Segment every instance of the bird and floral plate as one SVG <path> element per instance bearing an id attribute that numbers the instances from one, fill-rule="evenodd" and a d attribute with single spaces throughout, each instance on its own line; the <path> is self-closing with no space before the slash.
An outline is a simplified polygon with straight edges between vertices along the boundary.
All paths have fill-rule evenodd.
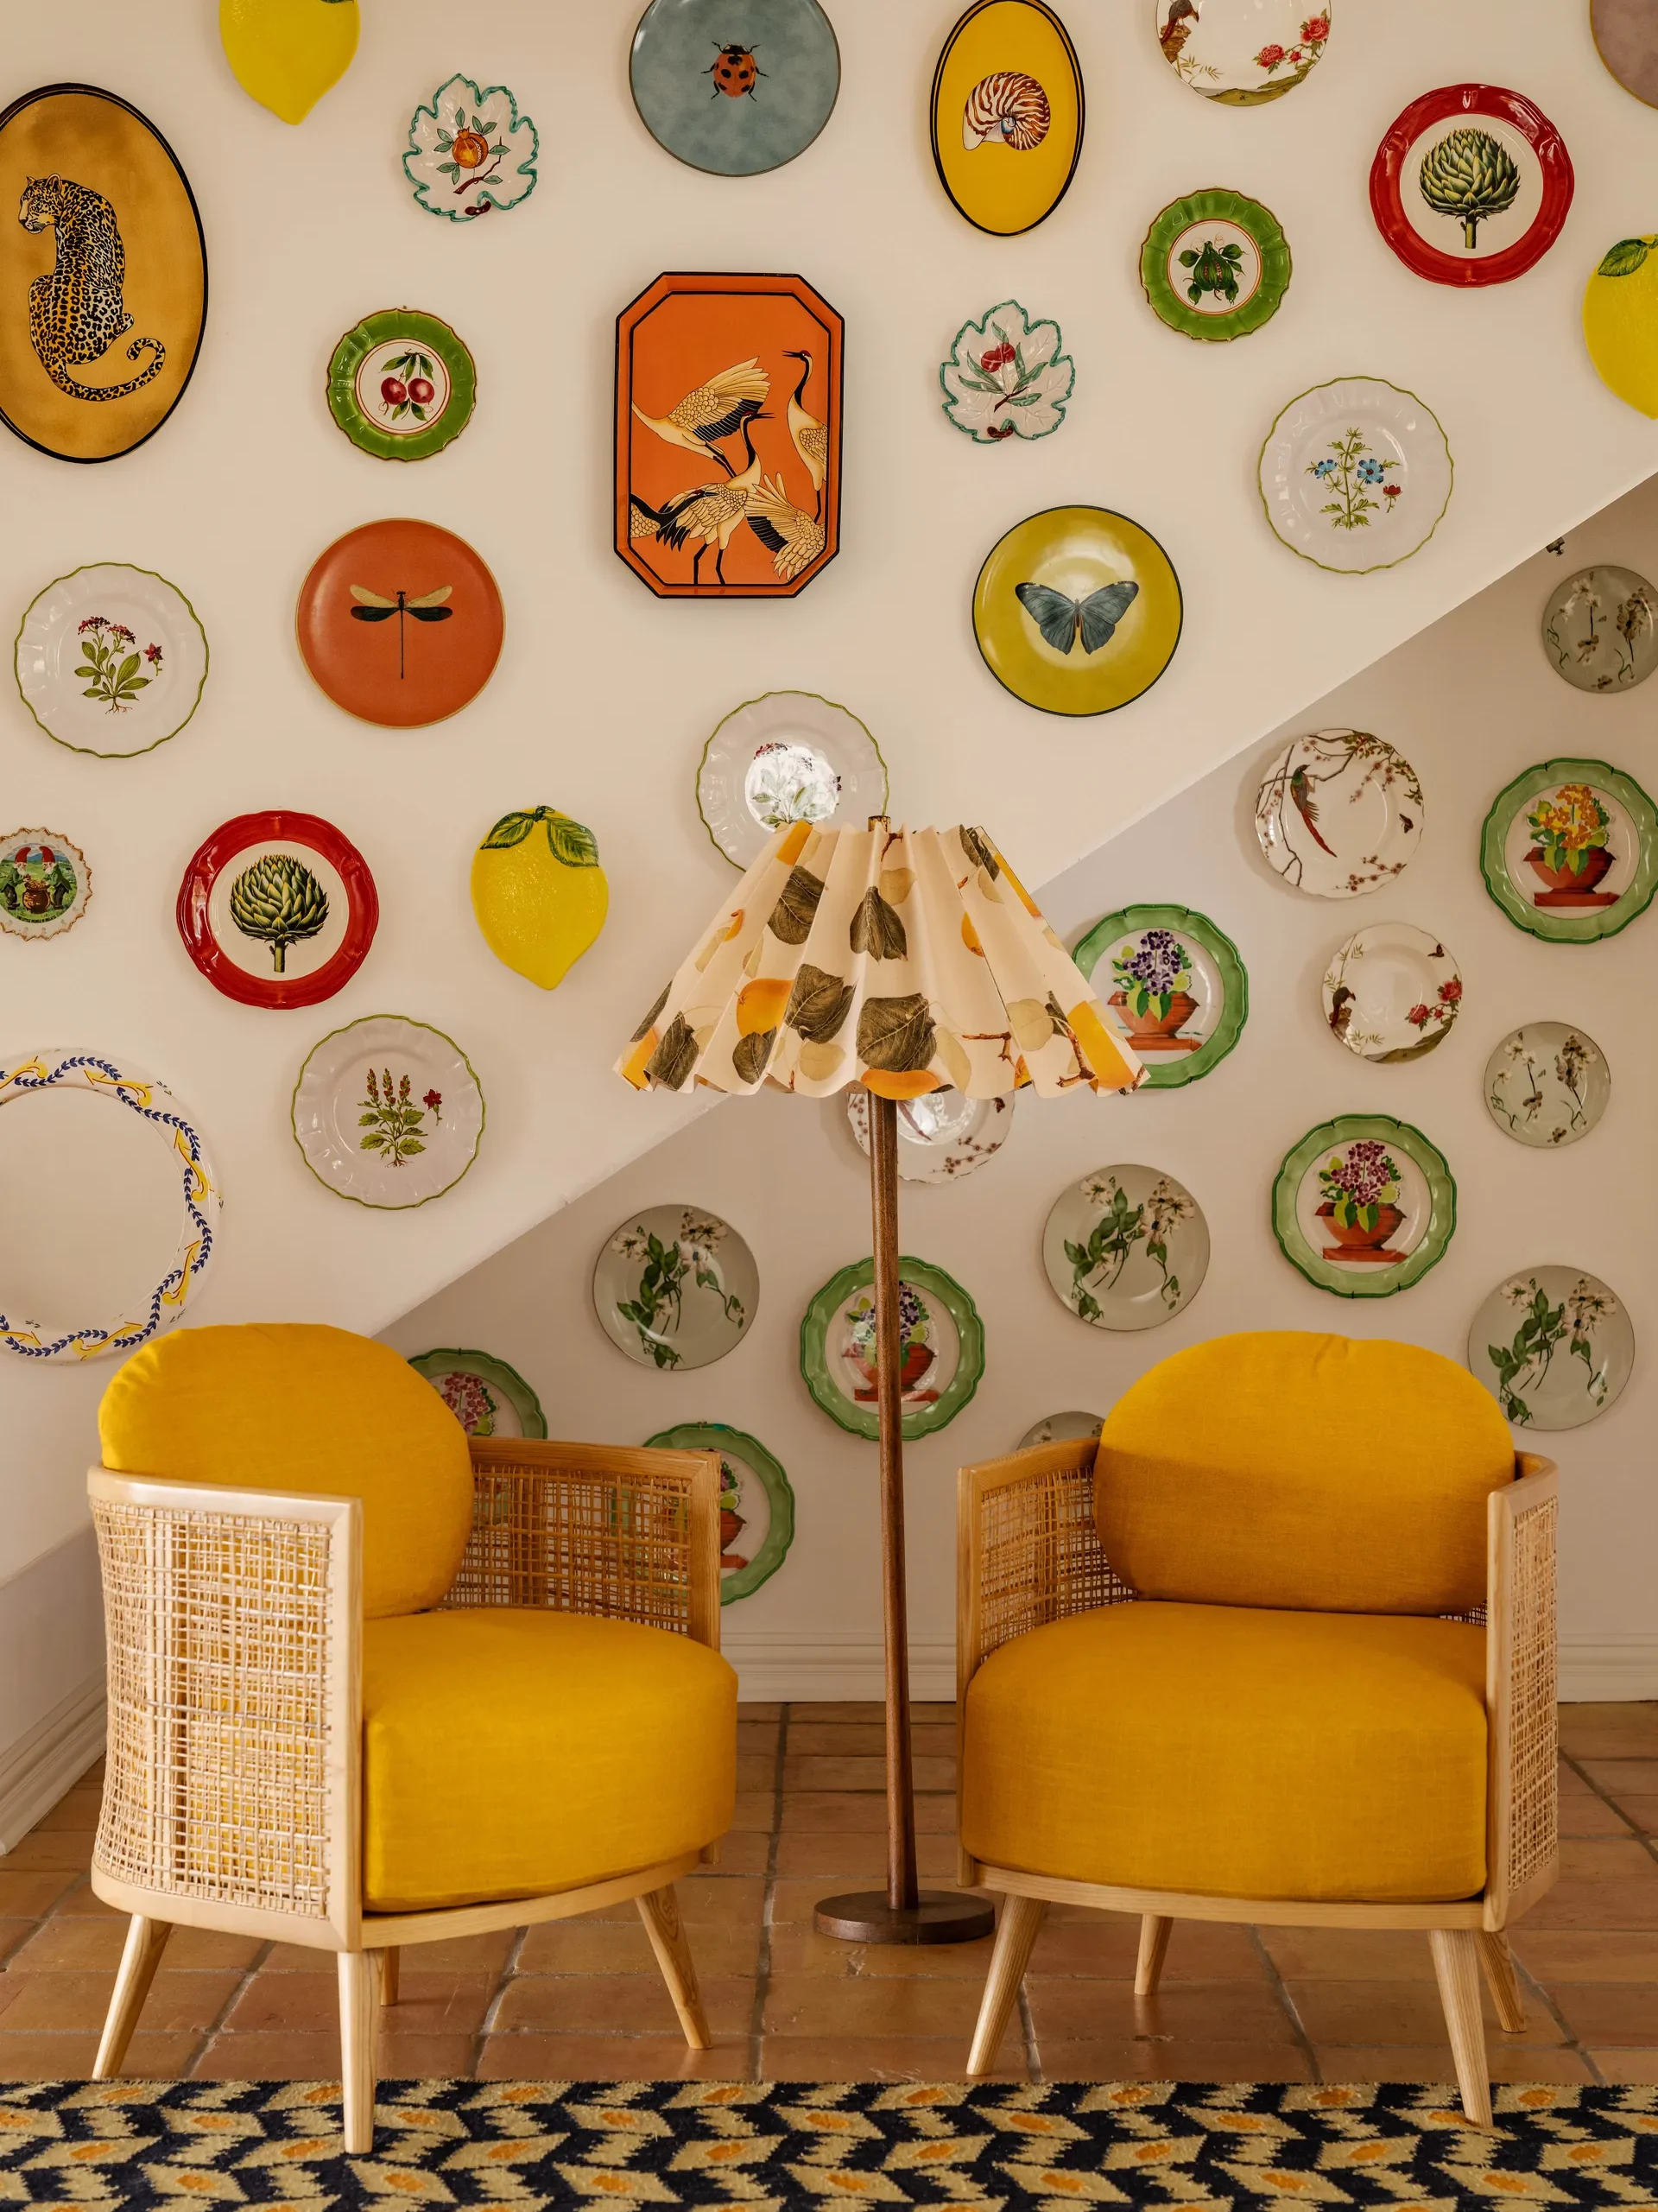
<path id="1" fill-rule="evenodd" d="M 1042 1256 L 1045 1271 L 1056 1296 L 1079 1318 L 1098 1328 L 1137 1332 L 1163 1324 L 1192 1302 L 1206 1273 L 1211 1245 L 1206 1221 L 1193 1195 L 1174 1177 L 1140 1164 L 1118 1164 L 1097 1170 L 1060 1194 L 1050 1211 L 1043 1233 Z"/>
<path id="2" fill-rule="evenodd" d="M 600 1324 L 617 1347 L 638 1364 L 661 1371 L 704 1366 L 726 1356 L 749 1332 L 757 1306 L 758 1270 L 749 1245 L 728 1223 L 705 1209 L 668 1204 L 648 1208 L 622 1222 L 600 1248 L 592 1275 L 592 1295 Z"/>
<path id="3" fill-rule="evenodd" d="M 82 566 L 44 587 L 24 612 L 16 647 L 16 679 L 24 703 L 44 732 L 68 748 L 104 757 L 124 757 L 147 751 L 177 734 L 196 711 L 208 670 L 208 643 L 193 607 L 176 586 L 155 573 L 120 562 Z"/>
<path id="4" fill-rule="evenodd" d="M 1085 1410 L 1072 1410 L 1049 1414 L 1033 1424 L 1022 1436 L 1016 1448 L 1020 1451 L 1056 1442 L 1079 1441 L 1098 1437 L 1103 1429 L 1104 1417 Z"/>
<path id="5" fill-rule="evenodd" d="M 786 1472 L 776 1458 L 753 1436 L 722 1423 L 682 1423 L 647 1439 L 647 1448 L 717 1452 L 720 1461 L 719 1534 L 720 1601 L 723 1607 L 750 1595 L 775 1573 L 788 1554 L 794 1534 L 794 1499 Z"/>
<path id="6" fill-rule="evenodd" d="M 928 1183 L 953 1182 L 973 1172 L 1000 1149 L 1009 1131 L 1015 1101 L 1012 1095 L 973 1099 L 952 1087 L 897 1101 L 896 1112 L 898 1173 L 904 1181 Z M 845 1089 L 845 1111 L 852 1135 L 865 1155 L 870 1150 L 870 1093 L 858 1083 Z"/>
<path id="7" fill-rule="evenodd" d="M 1176 1087 L 1204 1077 L 1233 1049 L 1248 1016 L 1248 975 L 1233 942 L 1206 916 L 1181 906 L 1133 905 L 1102 918 L 1081 941 L 1073 956 L 1082 973 L 1091 979 L 1104 960 L 1115 983 L 1107 998 L 1146 1070 L 1145 1088 Z"/>
<path id="8" fill-rule="evenodd" d="M 1442 1258 L 1456 1226 L 1456 1188 L 1444 1157 L 1420 1131 L 1392 1117 L 1348 1115 L 1315 1127 L 1285 1157 L 1271 1195 L 1274 1232 L 1287 1258 L 1316 1286 L 1349 1298 L 1385 1296 L 1412 1286 Z"/>
<path id="9" fill-rule="evenodd" d="M 1062 352 L 1063 339 L 1056 321 L 1032 320 L 1019 302 L 1008 300 L 962 326 L 940 372 L 945 413 L 952 426 L 980 444 L 1001 444 L 1011 439 L 1034 440 L 1050 434 L 1061 425 L 1074 383 L 1074 363 Z"/>
<path id="10" fill-rule="evenodd" d="M 336 1195 L 374 1208 L 401 1209 L 423 1205 L 449 1189 L 465 1176 L 477 1155 L 486 1113 L 478 1078 L 464 1052 L 444 1033 L 411 1018 L 383 1015 L 361 1018 L 324 1036 L 307 1055 L 296 1082 L 291 1110 L 294 1139 L 312 1171 Z"/>
<path id="11" fill-rule="evenodd" d="M 1558 675 L 1575 688 L 1596 694 L 1625 692 L 1642 683 L 1658 665 L 1658 589 L 1637 573 L 1617 566 L 1601 565 L 1576 572 L 1556 586 L 1545 608 L 1541 625 L 1542 643 Z"/>
<path id="12" fill-rule="evenodd" d="M 843 706 L 807 692 L 776 690 L 745 702 L 722 719 L 705 745 L 697 782 L 698 810 L 714 843 L 731 863 L 745 870 L 755 862 L 772 833 L 794 821 L 863 827 L 870 815 L 885 814 L 888 800 L 887 770 L 876 744 L 863 722 Z"/>
<path id="13" fill-rule="evenodd" d="M 440 318 L 408 308 L 382 310 L 364 319 L 341 338 L 332 356 L 327 388 L 329 407 L 336 424 L 358 448 L 377 458 L 410 461 L 432 456 L 459 436 L 471 418 L 476 397 L 476 369 L 471 352 L 452 327 Z"/>
<path id="14" fill-rule="evenodd" d="M 488 566 L 465 541 L 440 526 L 418 520 L 391 519 L 363 525 L 337 540 L 316 559 L 302 586 L 295 617 L 301 654 L 318 686 L 346 713 L 386 727 L 420 726 L 446 719 L 468 704 L 490 680 L 501 650 L 505 624 L 499 590 Z"/>
<path id="15" fill-rule="evenodd" d="M 334 826 L 316 816 L 282 810 L 239 816 L 220 826 L 193 854 L 180 884 L 174 913 L 180 936 L 196 967 L 225 995 L 246 1005 L 280 1009 L 312 1005 L 336 994 L 357 971 L 372 944 L 378 920 L 377 892 L 367 865 L 356 847 Z"/>
<path id="16" fill-rule="evenodd" d="M 1595 760 L 1562 757 L 1528 769 L 1499 793 L 1482 827 L 1481 868 L 1489 892 L 1512 922 L 1532 935 L 1557 942 L 1588 942 L 1614 935 L 1647 910 L 1658 886 L 1658 808 L 1635 779 Z"/>
<path id="17" fill-rule="evenodd" d="M 90 867 L 80 850 L 56 831 L 44 828 L 23 828 L 0 834 L 0 931 L 36 942 L 66 934 L 82 917 L 92 893 Z"/>
<path id="18" fill-rule="evenodd" d="M 914 1440 L 946 1426 L 971 1398 L 985 1368 L 983 1326 L 971 1296 L 944 1271 L 907 1255 L 900 1258 L 901 1429 L 905 1440 Z M 801 1375 L 815 1404 L 842 1428 L 869 1439 L 878 1438 L 877 1372 L 872 1259 L 866 1258 L 841 1269 L 813 1296 L 801 1323 L 800 1359 Z"/>
<path id="19" fill-rule="evenodd" d="M 1180 642 L 1183 615 L 1180 581 L 1164 548 L 1146 529 L 1124 516 L 1094 506 L 1075 505 L 1045 510 L 1015 526 L 991 548 L 980 570 L 973 598 L 973 624 L 980 651 L 992 674 L 1013 695 L 1046 713 L 1091 716 L 1117 710 L 1147 692 L 1165 670 Z"/>
<path id="20" fill-rule="evenodd" d="M 1414 853 L 1422 829 L 1425 808 L 1421 784 L 1411 764 L 1390 745 L 1369 732 L 1332 728 L 1296 738 L 1272 762 L 1257 790 L 1253 814 L 1257 839 L 1267 862 L 1290 886 L 1312 897 L 1338 897 L 1363 896 L 1398 877 Z"/>
<path id="21" fill-rule="evenodd" d="M 1154 24 L 1163 54 L 1183 83 L 1203 96 L 1230 105 L 1256 105 L 1275 98 L 1301 84 L 1324 54 L 1331 33 L 1332 0 L 1154 0 Z"/>
<path id="22" fill-rule="evenodd" d="M 1276 218 L 1261 203 L 1234 191 L 1213 187 L 1172 202 L 1155 219 L 1141 250 L 1142 286 L 1154 311 L 1170 328 L 1197 340 L 1229 340 L 1260 329 L 1277 312 L 1293 273 L 1289 247 Z"/>
<path id="23" fill-rule="evenodd" d="M 1598 1125 L 1610 1100 L 1611 1068 L 1599 1046 L 1582 1029 L 1560 1022 L 1538 1022 L 1518 1028 L 1501 1041 L 1488 1060 L 1484 1080 L 1486 1106 L 1497 1125 L 1520 1144 L 1536 1148 L 1559 1149 L 1579 1142 Z"/>
<path id="24" fill-rule="evenodd" d="M 1385 922 L 1354 932 L 1336 952 L 1322 981 L 1324 1014 L 1332 1035 L 1351 1052 L 1375 1063 L 1416 1060 L 1436 1048 L 1449 1032 L 1460 1011 L 1464 986 L 1455 960 L 1433 934 L 1407 923 Z"/>
<path id="25" fill-rule="evenodd" d="M 772 170 L 796 158 L 817 138 L 834 109 L 840 83 L 839 50 L 832 26 L 817 0 L 650 0 L 634 33 L 629 72 L 634 104 L 648 130 L 664 149 L 693 168 L 717 174 L 743 177 Z"/>
<path id="26" fill-rule="evenodd" d="M 448 79 L 411 117 L 403 167 L 417 203 L 429 213 L 459 222 L 520 205 L 535 188 L 539 142 L 535 123 L 519 113 L 513 93 L 505 86 L 482 87 L 460 74 Z"/>
<path id="27" fill-rule="evenodd" d="M 1334 380 L 1301 393 L 1280 412 L 1262 448 L 1258 470 L 1259 491 L 1271 529 L 1289 550 L 1326 569 L 1345 574 L 1366 574 L 1400 564 L 1427 542 L 1449 504 L 1453 467 L 1446 436 L 1433 412 L 1414 394 L 1378 377 L 1357 377 Z"/>
<path id="28" fill-rule="evenodd" d="M 1464 82 L 1427 92 L 1411 103 L 1394 122 L 1377 149 L 1370 175 L 1370 203 L 1378 230 L 1399 259 L 1414 273 L 1433 282 L 1458 286 L 1483 286 L 1512 280 L 1535 266 L 1557 238 L 1572 203 L 1574 173 L 1564 143 L 1548 118 L 1528 98 L 1500 86 Z"/>
<path id="29" fill-rule="evenodd" d="M 1487 1297 L 1472 1320 L 1466 1348 L 1469 1369 L 1496 1396 L 1506 1418 L 1516 1427 L 1556 1431 L 1577 1428 L 1594 1420 L 1618 1398 L 1632 1372 L 1636 1343 L 1627 1309 L 1602 1280 L 1580 1270 L 1555 1264 L 1517 1271 Z"/>
<path id="30" fill-rule="evenodd" d="M 433 1385 L 470 1437 L 497 1440 L 544 1439 L 548 1432 L 538 1395 L 513 1367 L 485 1353 L 470 1349 L 443 1348 L 410 1356 L 408 1365 Z"/>

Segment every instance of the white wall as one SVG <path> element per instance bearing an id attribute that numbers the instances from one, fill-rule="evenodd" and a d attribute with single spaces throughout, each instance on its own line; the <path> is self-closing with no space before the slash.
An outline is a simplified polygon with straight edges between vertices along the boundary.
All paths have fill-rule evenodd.
<path id="1" fill-rule="evenodd" d="M 1563 1629 L 1571 1695 L 1658 1695 L 1658 1496 L 1652 1463 L 1658 1157 L 1649 1139 L 1658 1043 L 1649 1014 L 1658 908 L 1599 946 L 1549 946 L 1516 929 L 1486 894 L 1478 867 L 1478 832 L 1491 797 L 1514 774 L 1550 754 L 1601 756 L 1658 791 L 1654 689 L 1605 699 L 1575 692 L 1550 672 L 1536 636 L 1542 602 L 1566 566 L 1606 559 L 1658 576 L 1658 479 L 1569 538 L 1563 558 L 1541 555 L 1284 727 L 1265 748 L 1216 772 L 1049 885 L 1044 904 L 1067 941 L 1105 911 L 1139 900 L 1191 904 L 1233 936 L 1250 973 L 1250 1017 L 1237 1049 L 1207 1077 L 1184 1088 L 1114 1100 L 1021 1100 L 1003 1151 L 962 1184 L 902 1188 L 902 1247 L 946 1269 L 972 1294 L 986 1325 L 987 1370 L 976 1398 L 946 1431 L 908 1447 L 914 1635 L 927 1694 L 949 1694 L 955 1466 L 1008 1450 L 1043 1412 L 1080 1405 L 1101 1412 L 1149 1366 L 1184 1345 L 1243 1327 L 1287 1327 L 1406 1338 L 1461 1359 L 1474 1309 L 1510 1271 L 1557 1260 L 1599 1274 L 1626 1300 L 1638 1340 L 1635 1377 L 1612 1409 L 1581 1431 L 1536 1439 L 1564 1470 Z M 680 1420 L 719 1419 L 755 1432 L 784 1462 L 798 1496 L 797 1535 L 790 1559 L 759 1593 L 725 1610 L 723 1625 L 751 1695 L 871 1695 L 879 1674 L 875 1450 L 820 1414 L 797 1377 L 796 1330 L 807 1300 L 832 1271 L 870 1250 L 864 1169 L 838 1105 L 767 1095 L 725 1105 L 408 1314 L 387 1334 L 400 1349 L 480 1346 L 516 1365 L 542 1395 L 554 1435 L 632 1442 Z M 1459 1188 L 1459 1225 L 1446 1256 L 1416 1287 L 1382 1301 L 1337 1299 L 1307 1283 L 1281 1256 L 1269 1227 L 1269 1194 L 1281 1157 L 1311 1126 L 1342 1112 L 1392 1112 L 1420 1126 L 1446 1156 Z M 1395 884 L 1357 901 L 1320 901 L 1290 891 L 1261 861 L 1250 820 L 1258 761 L 1300 728 L 1364 727 L 1400 746 L 1421 776 L 1427 807 L 1420 852 Z M 630 1365 L 600 1334 L 587 1290 L 595 1252 L 631 1208 L 669 1201 L 715 1208 L 743 1232 L 760 1264 L 759 1316 L 737 1350 L 710 1369 L 662 1376 Z M 1052 1200 L 1092 1167 L 1136 1161 L 1176 1175 L 1203 1206 L 1213 1243 L 1209 1274 L 1193 1302 L 1162 1328 L 1129 1337 L 1089 1328 L 1060 1305 L 1040 1265 L 1041 1228 Z M 1465 989 L 1463 1015 L 1439 1049 L 1413 1065 L 1371 1066 L 1328 1036 L 1318 987 L 1329 954 L 1354 926 L 1389 919 L 1413 922 L 1440 935 L 1459 961 Z M 1611 1105 L 1592 1136 L 1560 1154 L 1523 1149 L 1488 1119 L 1480 1081 L 1489 1051 L 1512 1026 L 1542 1017 L 1579 1022 L 1603 1045 L 1612 1068 Z M 1408 1423 L 1409 1408 L 1376 1408 L 1361 1417 Z"/>

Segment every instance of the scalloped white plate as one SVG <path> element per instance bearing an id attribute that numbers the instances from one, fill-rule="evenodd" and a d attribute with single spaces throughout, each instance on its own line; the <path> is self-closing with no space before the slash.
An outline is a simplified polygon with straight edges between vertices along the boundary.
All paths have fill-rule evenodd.
<path id="1" fill-rule="evenodd" d="M 484 1100 L 475 1074 L 462 1050 L 445 1033 L 407 1017 L 382 1015 L 358 1020 L 322 1037 L 304 1062 L 293 1096 L 292 1119 L 295 1141 L 318 1179 L 340 1197 L 379 1208 L 402 1209 L 423 1204 L 451 1188 L 465 1174 L 476 1156 L 484 1121 Z"/>
<path id="2" fill-rule="evenodd" d="M 794 821 L 864 828 L 870 815 L 886 812 L 889 781 L 881 754 L 866 726 L 846 708 L 812 693 L 777 690 L 746 702 L 720 721 L 705 747 L 697 782 L 698 809 L 716 846 L 738 868 L 749 868 L 775 831 Z"/>
<path id="3" fill-rule="evenodd" d="M 79 567 L 46 586 L 28 607 L 17 637 L 15 667 L 19 692 L 39 726 L 54 740 L 72 749 L 104 757 L 125 757 L 148 751 L 175 735 L 194 714 L 209 668 L 207 640 L 192 606 L 177 587 L 156 573 L 118 562 Z M 130 658 L 137 661 L 130 688 L 103 684 L 115 697 L 85 695 L 101 687 L 79 672 L 88 665 L 86 645 L 98 639 L 117 673 Z M 103 631 L 90 629 L 101 618 Z"/>

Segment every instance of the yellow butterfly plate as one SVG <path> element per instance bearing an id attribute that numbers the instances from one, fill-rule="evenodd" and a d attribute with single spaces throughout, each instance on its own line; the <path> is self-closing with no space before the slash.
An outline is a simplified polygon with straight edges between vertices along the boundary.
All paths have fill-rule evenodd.
<path id="1" fill-rule="evenodd" d="M 974 630 L 984 661 L 1000 682 L 1022 701 L 1046 712 L 1079 716 L 1110 713 L 1139 697 L 1159 679 L 1175 651 L 1182 627 L 1182 598 L 1178 577 L 1162 546 L 1136 523 L 1111 510 L 1075 504 L 1044 510 L 1016 525 L 992 548 L 979 574 L 973 601 Z"/>
<path id="2" fill-rule="evenodd" d="M 933 153 L 942 185 L 959 212 L 974 226 L 998 236 L 1022 233 L 1044 220 L 1066 192 L 1079 155 L 1084 128 L 1084 95 L 1079 64 L 1063 23 L 1043 0 L 978 0 L 958 22 L 940 57 L 933 88 L 931 128 Z"/>

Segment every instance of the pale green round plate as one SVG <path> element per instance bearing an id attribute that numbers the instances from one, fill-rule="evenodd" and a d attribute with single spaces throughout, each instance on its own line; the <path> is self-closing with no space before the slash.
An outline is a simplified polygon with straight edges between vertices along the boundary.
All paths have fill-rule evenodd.
<path id="1" fill-rule="evenodd" d="M 1343 1297 L 1381 1297 L 1398 1292 L 1418 1282 L 1446 1252 L 1456 1224 L 1456 1188 L 1443 1155 L 1418 1130 L 1390 1116 L 1348 1114 L 1313 1128 L 1285 1157 L 1273 1188 L 1272 1210 L 1274 1231 L 1287 1258 L 1314 1284 Z"/>
<path id="2" fill-rule="evenodd" d="M 902 1433 L 909 1441 L 943 1428 L 970 1402 L 984 1370 L 983 1326 L 971 1296 L 943 1271 L 910 1256 L 901 1258 L 901 1331 L 904 1353 Z M 801 1324 L 800 1358 L 802 1376 L 817 1405 L 844 1429 L 874 1440 L 879 1433 L 873 1335 L 873 1260 L 866 1258 L 839 1271 L 813 1297 Z"/>
<path id="3" fill-rule="evenodd" d="M 1100 960 L 1110 959 L 1111 988 L 1101 994 L 1113 1009 L 1147 1071 L 1144 1088 L 1179 1087 L 1206 1075 L 1233 1049 L 1248 1017 L 1248 973 L 1233 942 L 1205 915 L 1180 907 L 1142 903 L 1104 916 L 1084 937 L 1073 954 L 1079 969 L 1091 980 Z"/>
<path id="4" fill-rule="evenodd" d="M 721 1464 L 720 1525 L 720 1600 L 725 1606 L 751 1594 L 777 1570 L 789 1550 L 794 1531 L 794 1497 L 782 1463 L 752 1436 L 722 1423 L 682 1423 L 648 1438 L 647 1448 L 718 1452 Z"/>

